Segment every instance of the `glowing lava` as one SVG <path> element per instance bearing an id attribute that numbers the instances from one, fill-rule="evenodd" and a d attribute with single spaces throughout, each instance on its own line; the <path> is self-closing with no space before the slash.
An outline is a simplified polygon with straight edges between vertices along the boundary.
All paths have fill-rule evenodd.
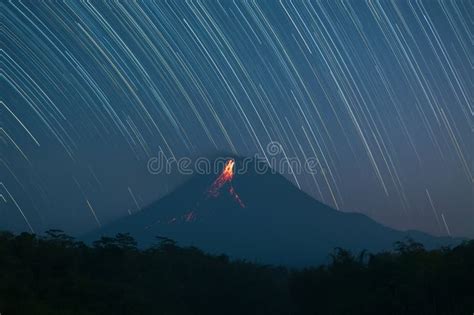
<path id="1" fill-rule="evenodd" d="M 229 188 L 228 189 L 229 194 L 236 200 L 242 208 L 246 207 L 236 192 L 234 188 L 231 183 L 234 176 L 234 170 L 235 162 L 233 159 L 229 159 L 226 163 L 223 170 L 217 179 L 213 183 L 208 191 L 208 196 L 217 197 L 219 194 L 221 189 L 224 185 L 228 184 Z"/>
<path id="2" fill-rule="evenodd" d="M 234 175 L 234 171 L 233 169 L 235 164 L 235 160 L 228 160 L 226 163 L 222 172 L 219 176 L 213 183 L 209 189 L 208 194 L 216 198 L 219 194 L 220 189 L 227 183 L 230 183 L 232 180 Z"/>

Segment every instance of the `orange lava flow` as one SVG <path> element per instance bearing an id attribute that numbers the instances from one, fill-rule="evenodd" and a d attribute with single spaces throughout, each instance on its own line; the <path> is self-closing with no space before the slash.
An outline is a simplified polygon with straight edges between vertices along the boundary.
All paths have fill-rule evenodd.
<path id="1" fill-rule="evenodd" d="M 234 169 L 235 161 L 233 160 L 228 160 L 221 175 L 222 178 L 226 181 L 230 181 L 233 179 L 234 173 Z"/>
<path id="2" fill-rule="evenodd" d="M 232 180 L 234 175 L 234 169 L 235 161 L 233 160 L 228 160 L 226 163 L 222 172 L 219 176 L 213 183 L 210 188 L 208 192 L 208 194 L 214 197 L 218 197 L 220 189 L 224 186 L 224 185 Z"/>
<path id="3" fill-rule="evenodd" d="M 222 172 L 219 176 L 213 183 L 208 191 L 208 195 L 216 198 L 219 194 L 221 189 L 225 184 L 229 183 L 229 193 L 239 204 L 243 208 L 245 207 L 244 203 L 243 203 L 233 187 L 231 183 L 234 176 L 234 170 L 235 162 L 233 159 L 229 159 L 226 163 Z"/>

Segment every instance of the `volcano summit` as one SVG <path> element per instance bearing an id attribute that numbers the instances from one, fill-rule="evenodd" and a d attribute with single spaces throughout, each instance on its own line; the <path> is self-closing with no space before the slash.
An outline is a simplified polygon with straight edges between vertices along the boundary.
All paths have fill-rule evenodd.
<path id="1" fill-rule="evenodd" d="M 168 195 L 146 207 L 138 213 L 121 219 L 90 234 L 91 239 L 100 236 L 111 236 L 117 233 L 129 233 L 136 238 L 140 246 L 148 246 L 155 242 L 157 236 L 167 237 L 176 241 L 181 245 L 195 246 L 212 253 L 225 253 L 233 257 L 265 263 L 300 266 L 324 262 L 335 247 L 340 247 L 354 251 L 367 250 L 373 252 L 391 249 L 396 241 L 412 238 L 428 247 L 444 246 L 455 242 L 450 238 L 440 238 L 416 231 L 398 231 L 382 225 L 362 214 L 338 211 L 314 199 L 297 188 L 283 176 L 274 172 L 270 169 L 263 173 L 254 171 L 258 169 L 266 169 L 256 164 L 265 162 L 253 160 L 244 174 L 234 171 L 244 162 L 237 158 L 227 160 L 220 175 L 196 175 Z"/>

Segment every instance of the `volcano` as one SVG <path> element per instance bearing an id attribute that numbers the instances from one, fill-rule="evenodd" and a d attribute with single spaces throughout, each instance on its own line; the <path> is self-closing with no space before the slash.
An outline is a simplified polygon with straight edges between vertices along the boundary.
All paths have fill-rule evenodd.
<path id="1" fill-rule="evenodd" d="M 195 246 L 210 253 L 219 254 L 225 253 L 233 258 L 245 259 L 261 263 L 294 266 L 303 266 L 325 262 L 334 248 L 341 247 L 355 252 L 366 250 L 373 252 L 392 249 L 395 242 L 410 238 L 423 244 L 429 248 L 454 244 L 454 239 L 437 237 L 416 231 L 398 231 L 380 224 L 363 214 L 338 211 L 316 200 L 300 190 L 283 176 L 269 169 L 265 172 L 256 172 L 265 168 L 257 160 L 247 165 L 247 171 L 241 174 L 234 171 L 243 163 L 241 159 L 230 158 L 226 161 L 219 175 L 196 175 L 168 195 L 146 207 L 141 211 L 112 223 L 88 235 L 88 239 L 95 239 L 99 236 L 112 236 L 118 233 L 130 233 L 138 242 L 140 246 L 146 247 L 156 243 L 157 236 L 173 239 L 183 246 Z"/>

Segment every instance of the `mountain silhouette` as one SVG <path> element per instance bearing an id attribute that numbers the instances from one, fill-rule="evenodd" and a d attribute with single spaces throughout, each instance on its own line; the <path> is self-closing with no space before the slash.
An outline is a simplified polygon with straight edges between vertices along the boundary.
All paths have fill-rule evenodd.
<path id="1" fill-rule="evenodd" d="M 222 168 L 221 174 L 195 175 L 168 195 L 144 208 L 142 211 L 118 220 L 87 235 L 88 240 L 96 239 L 100 236 L 112 236 L 118 233 L 130 233 L 138 242 L 140 246 L 149 246 L 156 242 L 157 236 L 173 239 L 183 246 L 195 246 L 211 253 L 219 254 L 224 253 L 233 258 L 245 259 L 262 263 L 295 266 L 303 266 L 325 262 L 334 248 L 339 247 L 357 252 L 364 250 L 375 252 L 392 249 L 395 242 L 410 238 L 425 245 L 429 248 L 454 244 L 455 239 L 444 237 L 436 237 L 417 231 L 399 231 L 385 226 L 360 213 L 351 213 L 338 211 L 316 200 L 300 190 L 284 177 L 268 168 L 266 172 L 256 172 L 266 168 L 264 162 L 253 160 L 247 164 L 247 171 L 241 174 L 237 170 L 241 170 L 245 160 L 239 158 L 230 158 Z"/>

